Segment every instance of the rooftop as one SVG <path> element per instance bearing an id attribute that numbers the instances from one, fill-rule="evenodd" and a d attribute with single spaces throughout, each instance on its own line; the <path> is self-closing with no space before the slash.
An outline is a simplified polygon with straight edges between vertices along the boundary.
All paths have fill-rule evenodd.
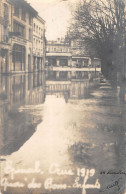
<path id="1" fill-rule="evenodd" d="M 35 16 L 37 16 L 38 13 L 27 1 L 23 0 L 10 0 L 10 2 L 14 3 L 12 4 L 19 6 L 17 5 L 22 6 L 24 7 Z"/>

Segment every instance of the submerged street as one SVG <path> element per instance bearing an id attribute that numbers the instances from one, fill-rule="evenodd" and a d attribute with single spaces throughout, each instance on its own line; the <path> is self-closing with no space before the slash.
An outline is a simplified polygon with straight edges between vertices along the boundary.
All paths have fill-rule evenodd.
<path id="1" fill-rule="evenodd" d="M 122 194 L 125 189 L 125 179 L 126 175 L 125 168 L 125 145 L 126 111 L 126 104 L 119 99 L 118 90 L 113 89 L 110 83 L 102 76 L 100 72 L 62 72 L 51 71 L 44 73 L 38 73 L 25 75 L 1 76 L 0 81 L 0 145 L 1 159 L 0 157 L 1 173 L 0 177 L 1 183 L 1 192 L 4 194 L 15 194 L 19 193 L 24 194 L 28 193 L 33 194 L 116 194 Z"/>

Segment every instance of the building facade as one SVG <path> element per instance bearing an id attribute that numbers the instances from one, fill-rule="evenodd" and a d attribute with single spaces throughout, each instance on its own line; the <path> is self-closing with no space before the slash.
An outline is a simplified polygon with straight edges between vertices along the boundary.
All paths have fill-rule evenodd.
<path id="1" fill-rule="evenodd" d="M 38 16 L 33 19 L 33 71 L 40 71 L 44 69 L 45 59 L 45 21 L 39 16 Z"/>
<path id="2" fill-rule="evenodd" d="M 41 18 L 38 15 L 37 11 L 28 3 L 24 0 L 0 0 L 0 73 L 10 73 L 29 72 L 33 72 L 36 70 L 40 71 L 44 68 L 45 60 L 45 21 Z"/>
<path id="3" fill-rule="evenodd" d="M 48 41 L 46 47 L 46 58 L 48 66 L 71 66 L 72 60 L 71 48 L 68 42 L 64 42 L 66 41 L 63 39 L 57 39 L 57 41 Z"/>
<path id="4" fill-rule="evenodd" d="M 32 72 L 33 70 L 32 60 L 33 40 L 33 27 L 32 29 L 33 23 L 33 18 L 37 16 L 37 11 L 36 11 L 24 0 L 18 1 L 20 0 L 11 0 L 13 4 L 14 8 L 12 12 L 13 20 L 12 26 L 11 41 L 11 52 L 12 50 L 11 57 L 11 63 L 10 72 Z"/>
<path id="5" fill-rule="evenodd" d="M 91 48 L 89 49 L 86 45 L 84 46 L 83 42 L 78 40 L 72 40 L 70 41 L 71 46 L 72 58 L 72 66 L 75 67 L 83 68 L 86 67 L 101 67 L 101 61 L 97 56 L 96 52 L 92 49 Z"/>
<path id="6" fill-rule="evenodd" d="M 11 53 L 11 40 L 9 36 L 9 32 L 11 32 L 12 28 L 12 19 L 11 15 L 13 7 L 11 2 L 6 0 L 1 0 L 0 3 L 0 71 L 1 73 L 5 73 L 9 72 L 9 68 L 11 61 L 10 62 L 10 57 L 9 57 Z"/>
<path id="7" fill-rule="evenodd" d="M 75 40 L 69 40 L 66 38 L 64 39 L 57 39 L 57 41 L 48 41 L 46 47 L 46 63 L 49 67 L 52 66 L 58 66 L 62 67 L 65 66 L 79 68 L 91 67 L 95 68 L 97 67 L 101 67 L 101 61 L 98 57 L 97 59 L 96 56 L 92 51 L 89 51 L 87 47 L 83 45 L 81 41 Z"/>

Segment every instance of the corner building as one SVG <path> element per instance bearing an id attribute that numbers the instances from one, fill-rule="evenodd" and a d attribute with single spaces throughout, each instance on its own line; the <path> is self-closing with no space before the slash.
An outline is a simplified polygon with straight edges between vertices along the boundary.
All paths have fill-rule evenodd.
<path id="1" fill-rule="evenodd" d="M 11 40 L 11 52 L 12 50 L 11 57 L 11 64 L 10 71 L 11 73 L 22 72 L 32 72 L 33 70 L 32 60 L 33 40 L 33 18 L 37 16 L 37 11 L 32 8 L 25 0 L 11 0 L 11 1 L 13 4 L 13 9 L 12 13 L 13 19 L 12 25 Z"/>

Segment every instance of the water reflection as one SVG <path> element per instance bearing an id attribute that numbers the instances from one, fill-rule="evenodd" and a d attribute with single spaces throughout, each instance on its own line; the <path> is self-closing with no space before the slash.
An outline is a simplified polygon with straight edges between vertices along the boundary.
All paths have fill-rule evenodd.
<path id="1" fill-rule="evenodd" d="M 41 116 L 34 114 L 33 115 L 34 109 L 34 107 L 31 107 L 31 109 L 26 111 L 20 111 L 20 107 L 22 106 L 31 105 L 36 105 L 42 103 L 44 103 L 45 99 L 45 82 L 44 75 L 42 74 L 30 74 L 28 75 L 23 75 L 5 76 L 1 76 L 0 81 L 0 115 L 1 120 L 0 124 L 1 132 L 1 143 L 0 150 L 2 155 L 7 155 L 12 153 L 13 152 L 18 150 L 31 136 L 35 131 L 36 126 L 42 121 Z"/>
<path id="2" fill-rule="evenodd" d="M 57 96 L 61 94 L 63 95 L 67 103 L 68 99 L 81 99 L 88 98 L 91 89 L 96 87 L 99 85 L 97 85 L 99 80 L 98 73 L 97 74 L 92 72 L 93 73 L 85 72 L 65 72 L 59 71 L 61 72 L 54 71 L 46 73 L 46 77 L 47 81 L 46 82 L 46 94 L 57 94 Z"/>
<path id="3" fill-rule="evenodd" d="M 8 187 L 6 192 L 2 186 L 3 193 L 30 193 L 37 194 L 41 193 L 52 194 L 97 194 L 101 189 L 101 193 L 119 194 L 118 185 L 107 190 L 107 185 L 111 184 L 118 179 L 125 180 L 125 174 L 116 174 L 116 176 L 112 174 L 106 175 L 100 172 L 106 172 L 110 169 L 125 171 L 125 144 L 126 108 L 125 104 L 119 101 L 117 97 L 117 93 L 111 86 L 99 73 L 90 72 L 61 72 L 51 71 L 49 72 L 24 75 L 4 76 L 0 78 L 0 124 L 1 134 L 0 139 L 1 165 L 3 170 L 6 167 L 8 161 L 13 161 L 10 166 L 14 169 L 40 168 L 45 173 L 39 172 L 28 174 L 16 174 L 14 180 L 11 180 L 11 174 L 7 174 L 3 171 L 1 177 L 7 177 L 7 181 L 21 181 L 24 185 L 23 189 L 19 189 Z M 95 188 L 85 190 L 79 186 L 74 184 L 76 179 L 79 178 L 78 184 L 82 184 L 86 173 L 85 169 L 95 169 L 95 174 L 88 180 L 88 184 L 94 184 L 98 178 L 101 187 L 99 190 Z M 43 184 L 51 177 L 54 183 L 61 184 L 67 184 L 66 189 L 57 189 L 55 184 L 54 189 L 50 182 L 50 189 Z M 29 188 L 28 185 L 32 180 L 42 184 L 39 189 Z M 73 171 L 73 175 L 58 175 L 57 172 L 61 174 L 62 168 L 66 173 L 65 169 Z M 53 163 L 53 174 L 49 169 Z M 34 166 L 37 164 L 38 168 Z M 119 183 L 123 185 L 124 183 Z"/>

